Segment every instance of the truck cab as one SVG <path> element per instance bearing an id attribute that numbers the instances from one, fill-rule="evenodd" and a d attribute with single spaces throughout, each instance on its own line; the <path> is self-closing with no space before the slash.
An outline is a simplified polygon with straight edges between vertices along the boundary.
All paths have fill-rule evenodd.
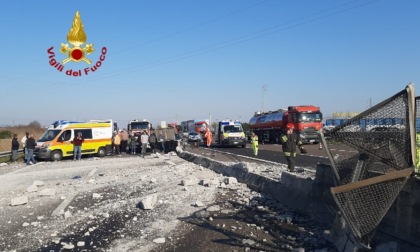
<path id="1" fill-rule="evenodd" d="M 288 106 L 288 122 L 293 123 L 297 132 L 300 136 L 303 142 L 308 143 L 315 143 L 319 141 L 318 131 L 322 129 L 322 114 L 320 111 L 319 107 L 310 105 L 302 106 Z"/>

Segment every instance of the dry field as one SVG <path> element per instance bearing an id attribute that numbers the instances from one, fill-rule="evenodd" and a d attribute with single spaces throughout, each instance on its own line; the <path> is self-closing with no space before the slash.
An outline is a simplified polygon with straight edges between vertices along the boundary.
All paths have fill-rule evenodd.
<path id="1" fill-rule="evenodd" d="M 46 129 L 44 128 L 36 128 L 25 126 L 15 126 L 13 127 L 0 127 L 0 132 L 5 131 L 9 131 L 13 133 L 11 134 L 17 134 L 19 142 L 20 142 L 22 138 L 25 134 L 27 131 L 34 134 L 35 139 L 37 139 L 43 134 Z M 0 139 L 0 152 L 9 151 L 11 150 L 11 144 L 12 140 L 11 138 L 9 139 Z M 22 148 L 22 146 L 19 147 Z"/>

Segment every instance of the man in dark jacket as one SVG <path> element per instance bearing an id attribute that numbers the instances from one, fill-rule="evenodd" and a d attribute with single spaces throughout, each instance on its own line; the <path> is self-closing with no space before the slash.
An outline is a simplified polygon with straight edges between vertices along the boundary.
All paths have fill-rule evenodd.
<path id="1" fill-rule="evenodd" d="M 151 132 L 151 134 L 149 138 L 149 142 L 151 149 L 152 153 L 156 153 L 155 149 L 156 147 L 157 142 L 157 138 L 154 132 Z"/>
<path id="2" fill-rule="evenodd" d="M 28 152 L 28 157 L 25 164 L 30 165 L 31 163 L 32 160 L 32 164 L 35 164 L 36 162 L 34 158 L 34 150 L 36 146 L 36 142 L 34 138 L 33 134 L 29 134 L 29 136 L 27 140 L 26 141 L 26 148 Z"/>
<path id="3" fill-rule="evenodd" d="M 287 130 L 281 137 L 282 148 L 283 152 L 288 164 L 288 167 L 289 171 L 293 172 L 295 167 L 295 160 L 294 160 L 296 156 L 297 147 L 300 149 L 301 153 L 306 153 L 306 151 L 303 147 L 302 145 L 302 141 L 299 135 L 295 132 L 294 131 L 294 126 L 292 123 L 288 123 L 287 126 Z"/>
<path id="4" fill-rule="evenodd" d="M 82 144 L 84 141 L 84 139 L 82 135 L 82 132 L 78 131 L 77 134 L 74 138 L 72 142 L 74 146 L 74 156 L 73 160 L 80 160 L 81 158 L 81 154 Z"/>
<path id="5" fill-rule="evenodd" d="M 12 154 L 11 159 L 12 162 L 16 162 L 17 158 L 18 151 L 19 147 L 19 142 L 17 136 L 17 134 L 14 134 L 12 141 L 12 145 L 11 150 Z"/>

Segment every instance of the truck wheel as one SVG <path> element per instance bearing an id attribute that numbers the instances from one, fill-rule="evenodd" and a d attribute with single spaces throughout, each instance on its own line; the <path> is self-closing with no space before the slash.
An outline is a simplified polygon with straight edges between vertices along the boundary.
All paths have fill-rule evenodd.
<path id="1" fill-rule="evenodd" d="M 53 161 L 60 161 L 62 158 L 62 152 L 58 150 L 56 150 L 52 152 L 51 155 L 50 159 Z"/>
<path id="2" fill-rule="evenodd" d="M 100 147 L 98 150 L 97 156 L 98 155 L 100 157 L 104 157 L 106 154 L 106 149 L 104 147 Z"/>

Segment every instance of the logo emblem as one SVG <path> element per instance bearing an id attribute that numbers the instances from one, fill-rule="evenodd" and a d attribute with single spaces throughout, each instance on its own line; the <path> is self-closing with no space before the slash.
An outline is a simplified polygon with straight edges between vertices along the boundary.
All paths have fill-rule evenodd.
<path id="1" fill-rule="evenodd" d="M 74 47 L 70 48 L 68 44 L 61 43 L 61 47 L 60 52 L 68 56 L 69 57 L 61 61 L 63 65 L 70 61 L 77 62 L 83 61 L 91 65 L 91 61 L 84 56 L 89 55 L 94 51 L 93 44 L 86 44 L 83 49 L 81 46 L 86 42 L 86 35 L 84 31 L 84 27 L 79 13 L 77 10 L 71 28 L 67 36 L 67 41 Z"/>
<path id="2" fill-rule="evenodd" d="M 66 56 L 66 58 L 60 61 L 56 57 L 53 45 L 46 51 L 48 52 L 49 64 L 57 70 L 57 71 L 62 72 L 69 76 L 78 77 L 92 73 L 98 70 L 102 65 L 105 60 L 107 52 L 107 48 L 102 46 L 99 57 L 97 61 L 90 66 L 82 69 L 70 69 L 66 70 L 64 65 L 70 61 L 77 63 L 83 61 L 89 65 L 93 62 L 86 57 L 91 54 L 95 51 L 92 44 L 85 44 L 86 40 L 86 35 L 83 24 L 81 20 L 80 13 L 76 11 L 71 28 L 67 35 L 67 40 L 69 44 L 61 43 L 60 52 Z"/>

